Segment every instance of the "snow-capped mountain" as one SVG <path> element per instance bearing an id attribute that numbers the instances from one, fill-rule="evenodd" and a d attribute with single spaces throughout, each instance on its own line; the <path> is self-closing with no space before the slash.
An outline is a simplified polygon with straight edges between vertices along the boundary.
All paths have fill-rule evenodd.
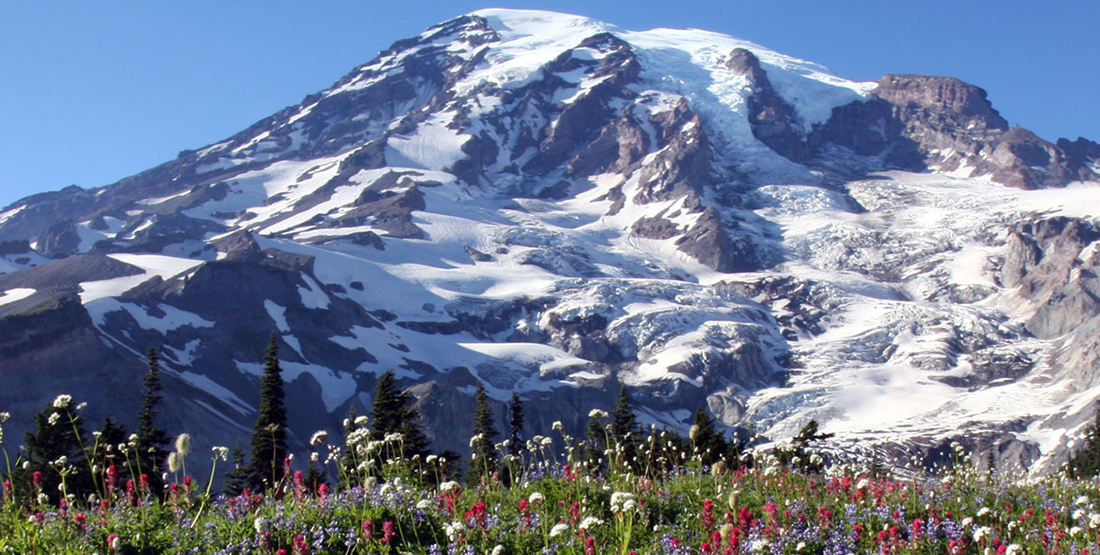
<path id="1" fill-rule="evenodd" d="M 0 406 L 21 422 L 61 390 L 91 402 L 91 410 L 125 420 L 135 414 L 145 349 L 160 346 L 168 381 L 169 431 L 188 431 L 201 444 L 228 444 L 247 435 L 255 416 L 263 350 L 271 333 L 278 337 L 296 448 L 316 429 L 335 429 L 351 407 L 365 411 L 378 374 L 390 368 L 417 394 L 436 449 L 465 449 L 476 379 L 501 403 L 518 391 L 527 405 L 530 431 L 546 431 L 556 419 L 579 431 L 591 407 L 608 407 L 625 383 L 644 422 L 684 429 L 696 407 L 705 406 L 725 425 L 781 440 L 816 418 L 840 448 L 880 449 L 901 459 L 907 451 L 930 456 L 953 439 L 1033 472 L 1053 469 L 1090 417 L 1098 394 L 1099 234 L 1091 208 L 1100 200 L 1100 145 L 1083 139 L 1052 144 L 1002 119 L 980 88 L 949 78 L 891 74 L 873 82 L 851 82 L 821 67 L 728 36 L 697 30 L 629 31 L 577 15 L 497 9 L 467 14 L 397 43 L 327 88 L 229 138 L 107 187 L 43 192 L 0 211 L 0 366 L 5 370 Z"/>

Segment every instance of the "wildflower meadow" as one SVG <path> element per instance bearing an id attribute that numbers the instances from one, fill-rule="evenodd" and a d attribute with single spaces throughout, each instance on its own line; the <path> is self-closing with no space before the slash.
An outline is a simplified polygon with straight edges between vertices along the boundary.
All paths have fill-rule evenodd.
<path id="1" fill-rule="evenodd" d="M 773 454 L 747 452 L 739 461 L 706 462 L 693 436 L 678 447 L 671 434 L 654 428 L 632 443 L 633 457 L 625 459 L 626 444 L 611 439 L 596 453 L 586 439 L 573 438 L 557 423 L 547 436 L 535 436 L 517 446 L 508 440 L 496 444 L 496 470 L 479 472 L 476 457 L 460 483 L 452 460 L 434 455 L 405 454 L 402 433 L 372 441 L 367 417 L 356 417 L 342 438 L 315 433 L 308 462 L 285 457 L 280 480 L 258 491 L 246 487 L 234 495 L 211 489 L 220 471 L 232 470 L 227 448 L 216 447 L 209 453 L 191 453 L 189 435 L 177 436 L 159 491 L 133 466 L 140 460 L 133 439 L 114 446 L 95 434 L 83 448 L 84 460 L 56 460 L 45 473 L 55 473 L 57 492 L 46 491 L 44 472 L 20 472 L 25 462 L 4 450 L 5 477 L 0 515 L 0 553 L 38 554 L 181 553 L 302 555 L 309 554 L 543 554 L 547 555 L 640 554 L 982 554 L 1097 553 L 1100 530 L 1100 499 L 1095 482 L 1053 478 L 1029 485 L 976 468 L 959 449 L 956 464 L 936 474 L 900 479 L 874 475 L 858 466 L 834 464 L 819 472 L 784 463 Z M 76 422 L 80 408 L 62 395 L 53 427 Z M 86 465 L 92 480 L 86 497 L 72 494 L 67 479 Z M 592 411 L 593 428 L 611 429 L 606 412 Z"/>

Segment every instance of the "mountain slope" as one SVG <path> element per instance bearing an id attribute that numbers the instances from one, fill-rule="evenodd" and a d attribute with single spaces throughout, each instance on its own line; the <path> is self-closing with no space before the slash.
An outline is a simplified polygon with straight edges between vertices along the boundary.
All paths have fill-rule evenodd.
<path id="1" fill-rule="evenodd" d="M 278 335 L 296 449 L 317 428 L 335 429 L 350 407 L 368 407 L 376 376 L 390 367 L 418 394 L 436 449 L 465 449 L 476 379 L 501 403 L 516 389 L 531 407 L 530 430 L 546 430 L 555 419 L 578 431 L 590 407 L 611 405 L 618 382 L 627 385 L 646 423 L 684 428 L 696 406 L 705 405 L 723 424 L 781 440 L 815 417 L 846 446 L 905 445 L 930 453 L 960 435 L 976 450 L 995 448 L 1006 463 L 1046 470 L 1064 455 L 1065 438 L 1090 419 L 1096 352 L 1088 338 L 1100 312 L 1093 290 L 1095 223 L 1085 208 L 1095 197 L 1100 146 L 1083 139 L 1050 143 L 1021 128 L 1009 128 L 978 87 L 947 78 L 891 74 L 868 84 L 844 80 L 824 68 L 722 35 L 696 30 L 628 31 L 587 18 L 539 11 L 483 10 L 445 22 L 394 46 L 325 89 L 221 142 L 98 190 L 72 188 L 25 198 L 0 212 L 0 326 L 11 326 L 0 355 L 11 384 L 0 403 L 27 415 L 60 389 L 106 401 L 113 411 L 129 411 L 146 347 L 162 345 L 173 405 L 171 428 L 207 443 L 227 443 L 252 423 L 267 336 Z M 65 367 L 72 354 L 59 332 L 81 338 L 82 368 Z M 108 390 L 86 381 L 91 364 L 118 383 Z"/>

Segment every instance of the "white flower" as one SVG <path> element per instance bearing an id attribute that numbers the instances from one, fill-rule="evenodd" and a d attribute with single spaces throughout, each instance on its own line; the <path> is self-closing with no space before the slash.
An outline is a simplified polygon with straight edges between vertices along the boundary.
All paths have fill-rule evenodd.
<path id="1" fill-rule="evenodd" d="M 50 426 L 54 425 L 58 422 L 60 418 L 60 414 L 56 412 L 54 412 L 49 416 L 47 421 Z"/>
<path id="2" fill-rule="evenodd" d="M 1078 526 L 1073 526 L 1070 530 L 1069 532 L 1071 536 L 1078 536 L 1082 533 L 1082 529 Z"/>
<path id="3" fill-rule="evenodd" d="M 973 524 L 973 518 L 969 517 L 965 517 L 960 523 L 963 528 L 967 528 Z"/>
<path id="4" fill-rule="evenodd" d="M 466 528 L 462 522 L 456 520 L 444 526 L 445 532 L 451 542 L 457 541 L 460 534 L 464 532 Z"/>
<path id="5" fill-rule="evenodd" d="M 191 438 L 189 434 L 185 433 L 181 433 L 177 438 L 175 442 L 175 448 L 181 457 L 185 457 L 191 452 Z"/>
<path id="6" fill-rule="evenodd" d="M 1090 500 L 1087 495 L 1081 495 L 1074 501 L 1074 505 L 1078 506 L 1082 506 L 1088 504 Z"/>
<path id="7" fill-rule="evenodd" d="M 633 510 L 637 507 L 637 502 L 633 499 L 627 499 L 623 504 L 622 508 L 623 512 L 629 512 Z"/>
<path id="8" fill-rule="evenodd" d="M 426 464 L 430 465 L 435 463 L 439 458 L 437 455 L 431 454 L 433 455 L 428 455 L 425 460 Z"/>
<path id="9" fill-rule="evenodd" d="M 441 492 L 445 493 L 454 490 L 458 489 L 460 487 L 458 483 L 454 481 L 446 481 L 441 483 L 439 487 Z"/>
<path id="10" fill-rule="evenodd" d="M 559 431 L 563 429 L 563 425 L 561 421 L 554 421 L 552 425 L 552 429 L 555 430 Z"/>
<path id="11" fill-rule="evenodd" d="M 68 461 L 66 456 L 62 455 L 55 462 L 54 460 L 54 465 L 60 467 L 62 467 L 66 465 Z"/>
<path id="12" fill-rule="evenodd" d="M 310 445 L 314 446 L 318 446 L 322 445 L 327 440 L 328 432 L 324 430 L 321 430 L 314 433 L 311 437 L 310 441 Z"/>
<path id="13" fill-rule="evenodd" d="M 1089 524 L 1090 528 L 1100 528 L 1100 514 L 1093 513 L 1089 515 Z"/>
<path id="14" fill-rule="evenodd" d="M 480 433 L 471 437 L 469 443 L 469 448 L 474 448 L 484 437 L 484 433 Z"/>
<path id="15" fill-rule="evenodd" d="M 257 534 L 261 534 L 269 529 L 269 521 L 262 517 L 256 517 L 253 523 L 254 529 Z"/>
<path id="16" fill-rule="evenodd" d="M 976 514 L 977 517 L 980 518 L 985 516 L 991 513 L 991 509 L 987 507 L 983 507 L 979 509 L 979 510 Z"/>
<path id="17" fill-rule="evenodd" d="M 633 500 L 633 494 L 626 492 L 621 492 L 617 491 L 612 493 L 610 502 L 612 512 L 620 512 L 625 510 L 623 506 L 626 501 Z"/>
<path id="18" fill-rule="evenodd" d="M 569 530 L 569 526 L 563 523 L 558 523 L 552 527 L 549 533 L 550 537 L 555 537 L 561 535 Z"/>
<path id="19" fill-rule="evenodd" d="M 1005 551 L 1005 555 L 1023 555 L 1023 548 L 1018 544 L 1010 544 Z"/>
<path id="20" fill-rule="evenodd" d="M 1071 515 L 1072 519 L 1075 521 L 1079 520 L 1085 516 L 1086 512 L 1083 508 L 1075 509 Z"/>
<path id="21" fill-rule="evenodd" d="M 83 402 L 79 404 L 78 404 L 76 408 L 76 410 L 80 411 L 84 410 L 87 406 L 88 402 Z"/>
<path id="22" fill-rule="evenodd" d="M 365 416 L 359 416 L 354 419 L 354 424 L 358 426 L 364 426 L 368 423 L 368 418 Z"/>
<path id="23" fill-rule="evenodd" d="M 589 413 L 589 418 L 604 418 L 608 416 L 608 412 L 598 409 L 592 409 Z"/>
<path id="24" fill-rule="evenodd" d="M 180 458 L 177 452 L 172 452 L 168 454 L 167 461 L 168 468 L 170 472 L 174 474 L 180 471 Z"/>
<path id="25" fill-rule="evenodd" d="M 548 437 L 544 437 L 541 442 L 542 447 L 543 446 L 549 446 L 553 443 L 552 438 Z"/>
<path id="26" fill-rule="evenodd" d="M 72 396 L 65 394 L 61 394 L 56 397 L 52 404 L 53 408 L 63 409 L 67 408 L 72 400 Z"/>
<path id="27" fill-rule="evenodd" d="M 385 436 L 384 439 L 385 442 L 399 442 L 403 441 L 403 435 L 400 433 L 390 433 Z"/>
<path id="28" fill-rule="evenodd" d="M 589 530 L 594 527 L 605 523 L 602 520 L 594 516 L 586 516 L 580 523 L 578 526 L 579 529 Z"/>
<path id="29" fill-rule="evenodd" d="M 420 499 L 416 504 L 416 508 L 420 510 L 427 510 L 433 507 L 433 503 L 426 499 Z"/>
<path id="30" fill-rule="evenodd" d="M 219 459 L 222 461 L 227 461 L 229 450 L 227 447 L 221 446 L 213 446 L 211 449 L 214 454 L 215 458 Z"/>
<path id="31" fill-rule="evenodd" d="M 10 413 L 8 412 L 0 412 L 0 423 L 3 423 L 10 419 Z"/>
<path id="32" fill-rule="evenodd" d="M 868 477 L 861 477 L 857 483 L 856 488 L 858 490 L 865 489 L 869 485 L 870 481 Z"/>
<path id="33" fill-rule="evenodd" d="M 981 526 L 976 529 L 973 535 L 973 538 L 976 543 L 981 543 L 985 538 L 989 537 L 992 532 L 992 528 L 985 526 Z"/>
<path id="34" fill-rule="evenodd" d="M 499 544 L 495 546 L 491 552 L 491 555 L 503 555 L 505 550 L 503 546 Z"/>
<path id="35" fill-rule="evenodd" d="M 529 497 L 528 501 L 531 505 L 535 505 L 540 504 L 544 501 L 544 496 L 539 492 L 532 492 Z"/>

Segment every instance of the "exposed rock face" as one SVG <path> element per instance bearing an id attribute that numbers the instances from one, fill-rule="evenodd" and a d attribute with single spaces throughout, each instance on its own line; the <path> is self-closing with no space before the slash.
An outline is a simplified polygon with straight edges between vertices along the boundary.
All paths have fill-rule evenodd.
<path id="1" fill-rule="evenodd" d="M 1098 176 L 1081 157 L 1075 158 L 1068 155 L 1062 146 L 1052 144 L 1021 128 L 1009 128 L 1007 123 L 988 101 L 984 90 L 956 79 L 915 75 L 888 75 L 878 80 L 871 100 L 836 108 L 831 119 L 812 133 L 808 140 L 818 151 L 830 144 L 842 146 L 861 156 L 881 157 L 887 168 L 918 170 L 930 168 L 945 172 L 968 172 L 971 177 L 990 176 L 993 180 L 1013 187 L 1028 188 L 1059 186 L 1078 180 L 1095 180 Z"/>
<path id="2" fill-rule="evenodd" d="M 24 421 L 62 389 L 126 422 L 132 415 L 146 348 L 161 347 L 174 432 L 204 430 L 197 443 L 228 444 L 247 434 L 255 416 L 264 345 L 274 333 L 288 384 L 292 448 L 304 450 L 308 433 L 336 429 L 351 407 L 365 414 L 377 375 L 390 368 L 417 396 L 436 449 L 466 450 L 473 387 L 483 381 L 500 410 L 515 390 L 526 402 L 529 433 L 543 433 L 557 420 L 579 433 L 590 408 L 610 408 L 620 385 L 626 385 L 645 423 L 684 429 L 701 404 L 729 431 L 751 427 L 773 439 L 789 437 L 812 417 L 837 434 L 837 447 L 879 446 L 887 436 L 931 461 L 961 435 L 976 452 L 994 451 L 1003 463 L 1054 469 L 1063 451 L 1034 440 L 1069 432 L 1085 422 L 1100 359 L 1099 233 L 1086 188 L 1032 194 L 991 184 L 989 180 L 1026 189 L 1099 179 L 1100 146 L 1085 139 L 1050 144 L 1021 128 L 1010 128 L 980 88 L 949 78 L 893 74 L 862 85 L 824 74 L 821 67 L 708 33 L 678 44 L 673 32 L 627 33 L 593 20 L 543 12 L 490 10 L 450 20 L 397 43 L 335 84 L 219 143 L 182 153 L 170 162 L 94 191 L 73 187 L 29 197 L 0 211 L 0 367 L 6 371 L 0 406 Z"/>
<path id="3" fill-rule="evenodd" d="M 810 153 L 804 135 L 798 131 L 801 126 L 792 107 L 778 95 L 768 78 L 767 73 L 761 68 L 759 60 L 750 50 L 739 48 L 732 51 L 726 63 L 728 69 L 745 76 L 752 88 L 752 93 L 747 102 L 749 112 L 748 116 L 754 137 L 785 157 L 795 161 L 805 161 Z"/>
<path id="4" fill-rule="evenodd" d="M 80 238 L 75 225 L 71 220 L 65 220 L 48 228 L 39 235 L 36 250 L 48 258 L 63 258 L 78 252 L 80 244 Z"/>

